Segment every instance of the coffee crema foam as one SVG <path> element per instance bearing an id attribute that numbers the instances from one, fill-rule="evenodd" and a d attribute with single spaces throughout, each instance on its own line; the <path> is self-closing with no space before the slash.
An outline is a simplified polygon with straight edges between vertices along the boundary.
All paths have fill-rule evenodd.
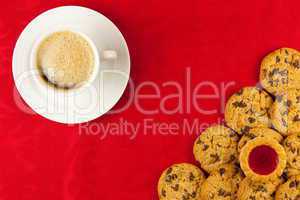
<path id="1" fill-rule="evenodd" d="M 50 35 L 42 41 L 38 48 L 36 57 L 36 61 L 37 67 L 43 80 L 48 84 L 56 88 L 61 89 L 68 89 L 77 88 L 81 86 L 89 79 L 94 69 L 94 54 L 92 48 L 88 42 L 80 35 L 76 33 L 69 31 L 62 31 L 60 32 L 56 32 Z"/>

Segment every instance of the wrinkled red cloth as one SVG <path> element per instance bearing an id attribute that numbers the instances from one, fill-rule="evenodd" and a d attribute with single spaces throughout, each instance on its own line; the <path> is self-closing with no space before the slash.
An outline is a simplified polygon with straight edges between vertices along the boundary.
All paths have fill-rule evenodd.
<path id="1" fill-rule="evenodd" d="M 247 1 L 231 0 L 227 1 L 211 0 L 164 1 L 158 0 L 101 0 L 12 0 L 0 2 L 0 159 L 0 200 L 91 200 L 95 199 L 111 200 L 120 199 L 124 200 L 157 199 L 156 185 L 161 171 L 171 164 L 179 162 L 190 162 L 196 164 L 192 154 L 192 146 L 195 138 L 206 125 L 217 122 L 223 119 L 224 100 L 240 87 L 258 84 L 259 62 L 269 51 L 285 46 L 300 49 L 300 30 L 299 1 L 267 0 L 263 1 L 257 0 Z M 134 102 L 130 102 L 129 107 L 121 113 L 106 115 L 87 124 L 69 126 L 52 122 L 32 112 L 21 100 L 19 94 L 15 91 L 11 65 L 13 49 L 18 36 L 28 23 L 39 14 L 51 8 L 65 5 L 81 5 L 97 10 L 112 20 L 120 29 L 127 40 L 131 55 L 132 66 L 131 77 L 134 84 L 135 97 L 141 94 L 153 94 L 157 92 L 151 85 L 141 86 L 146 80 L 158 85 L 161 97 L 141 98 Z M 168 113 L 159 107 L 164 98 L 178 90 L 174 85 L 169 86 L 164 83 L 173 81 L 182 87 L 183 96 L 181 110 L 174 113 Z M 112 131 L 111 124 L 124 124 L 124 120 L 135 127 L 146 127 L 150 124 L 153 129 L 122 130 Z M 153 124 L 179 125 L 179 130 L 172 132 L 154 131 Z M 128 87 L 124 95 L 114 109 L 122 108 L 130 99 L 133 89 Z M 182 102 L 174 98 L 166 101 L 164 106 L 170 110 L 175 108 Z M 185 123 L 202 126 L 186 132 L 184 127 Z M 140 108 L 159 109 L 152 113 L 145 114 Z M 198 107 L 190 106 L 195 95 L 202 95 L 196 101 Z M 199 86 L 206 81 L 213 84 L 215 88 L 208 84 Z M 218 96 L 212 96 L 216 91 L 220 92 Z M 105 135 L 105 129 L 112 132 Z M 203 111 L 213 111 L 209 113 Z"/>

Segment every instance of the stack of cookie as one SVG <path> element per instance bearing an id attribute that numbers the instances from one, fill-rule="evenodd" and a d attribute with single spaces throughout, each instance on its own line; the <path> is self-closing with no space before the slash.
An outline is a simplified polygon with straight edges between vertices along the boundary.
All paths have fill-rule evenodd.
<path id="1" fill-rule="evenodd" d="M 281 48 L 271 53 L 264 58 L 261 64 L 260 79 L 261 87 L 245 87 L 231 96 L 226 105 L 225 114 L 226 125 L 215 125 L 202 132 L 195 142 L 193 150 L 195 158 L 199 163 L 204 172 L 196 166 L 186 163 L 176 164 L 166 169 L 159 179 L 158 190 L 160 200 L 273 200 L 300 200 L 300 51 L 288 48 Z"/>

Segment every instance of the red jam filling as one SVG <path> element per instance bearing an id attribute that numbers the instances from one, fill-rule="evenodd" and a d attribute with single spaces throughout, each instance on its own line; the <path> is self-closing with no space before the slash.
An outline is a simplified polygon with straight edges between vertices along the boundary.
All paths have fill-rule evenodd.
<path id="1" fill-rule="evenodd" d="M 266 145 L 262 145 L 256 147 L 251 151 L 248 159 L 249 165 L 249 166 L 252 170 L 254 172 L 260 175 L 267 175 L 272 173 L 277 167 L 279 161 L 277 152 L 271 147 Z"/>

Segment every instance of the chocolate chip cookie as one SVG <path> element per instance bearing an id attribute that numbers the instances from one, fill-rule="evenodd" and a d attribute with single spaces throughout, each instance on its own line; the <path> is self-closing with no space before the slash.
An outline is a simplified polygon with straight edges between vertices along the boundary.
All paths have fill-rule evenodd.
<path id="1" fill-rule="evenodd" d="M 300 170 L 300 133 L 296 134 L 294 134 L 289 136 L 284 140 L 283 145 L 284 148 L 287 156 L 287 162 L 292 168 Z"/>
<path id="2" fill-rule="evenodd" d="M 288 181 L 287 180 L 284 184 L 280 185 L 276 193 L 275 200 L 299 200 L 300 198 L 300 175 L 297 176 L 295 176 L 291 177 Z"/>
<path id="3" fill-rule="evenodd" d="M 287 163 L 287 165 L 284 171 L 284 178 L 286 178 L 286 179 L 291 177 L 293 176 L 300 175 L 300 169 L 298 169 L 291 167 L 289 163 Z"/>
<path id="4" fill-rule="evenodd" d="M 255 181 L 250 178 L 251 177 L 247 177 L 242 180 L 242 181 L 239 186 L 238 192 L 237 194 L 238 200 L 274 200 L 274 193 L 278 185 L 282 183 L 282 179 L 277 179 L 271 182 L 267 182 Z"/>
<path id="5" fill-rule="evenodd" d="M 300 54 L 297 50 L 289 48 L 282 48 L 268 54 L 261 62 L 260 76 L 260 80 L 261 84 L 266 90 L 275 95 L 282 92 L 286 91 L 288 89 L 295 88 L 299 88 L 300 84 Z"/>
<path id="6" fill-rule="evenodd" d="M 286 135 L 290 135 L 294 133 L 298 133 L 300 129 L 300 89 L 292 89 L 288 90 L 284 93 L 277 96 L 275 101 L 272 107 L 270 112 L 272 123 L 275 129 L 279 131 L 282 134 L 286 136 Z"/>
<path id="7" fill-rule="evenodd" d="M 269 118 L 268 113 L 270 108 L 273 103 L 272 97 L 266 92 L 256 87 L 245 87 L 230 97 L 226 105 L 225 112 L 225 120 L 228 126 L 240 134 L 244 134 L 250 130 L 250 128 L 257 127 L 271 127 L 271 122 Z"/>
<path id="8" fill-rule="evenodd" d="M 198 200 L 200 195 L 200 187 L 205 179 L 203 172 L 198 168 L 194 165 L 185 163 L 175 164 L 165 170 L 162 174 L 159 180 L 158 185 L 158 192 L 160 200 Z"/>
<path id="9" fill-rule="evenodd" d="M 195 141 L 193 150 L 195 158 L 199 163 L 200 161 L 201 166 L 205 171 L 210 172 L 218 169 L 221 165 L 235 161 L 238 157 L 237 146 L 239 138 L 237 134 L 233 131 L 225 126 L 220 125 L 216 125 L 206 129 L 205 131 L 201 133 L 199 137 Z"/>
<path id="10" fill-rule="evenodd" d="M 238 151 L 240 152 L 241 150 L 247 143 L 249 141 L 256 138 L 257 137 L 269 137 L 276 140 L 276 141 L 280 142 L 284 139 L 283 138 L 281 135 L 281 134 L 274 130 L 269 128 L 259 127 L 257 128 L 251 128 L 248 132 L 244 133 L 240 140 L 238 144 Z"/>
<path id="11" fill-rule="evenodd" d="M 212 172 L 209 177 L 205 180 L 201 187 L 200 199 L 203 200 L 235 200 L 237 197 L 237 193 L 239 185 L 244 176 L 238 165 L 234 164 L 227 164 L 223 166 L 222 166 L 217 170 Z"/>

